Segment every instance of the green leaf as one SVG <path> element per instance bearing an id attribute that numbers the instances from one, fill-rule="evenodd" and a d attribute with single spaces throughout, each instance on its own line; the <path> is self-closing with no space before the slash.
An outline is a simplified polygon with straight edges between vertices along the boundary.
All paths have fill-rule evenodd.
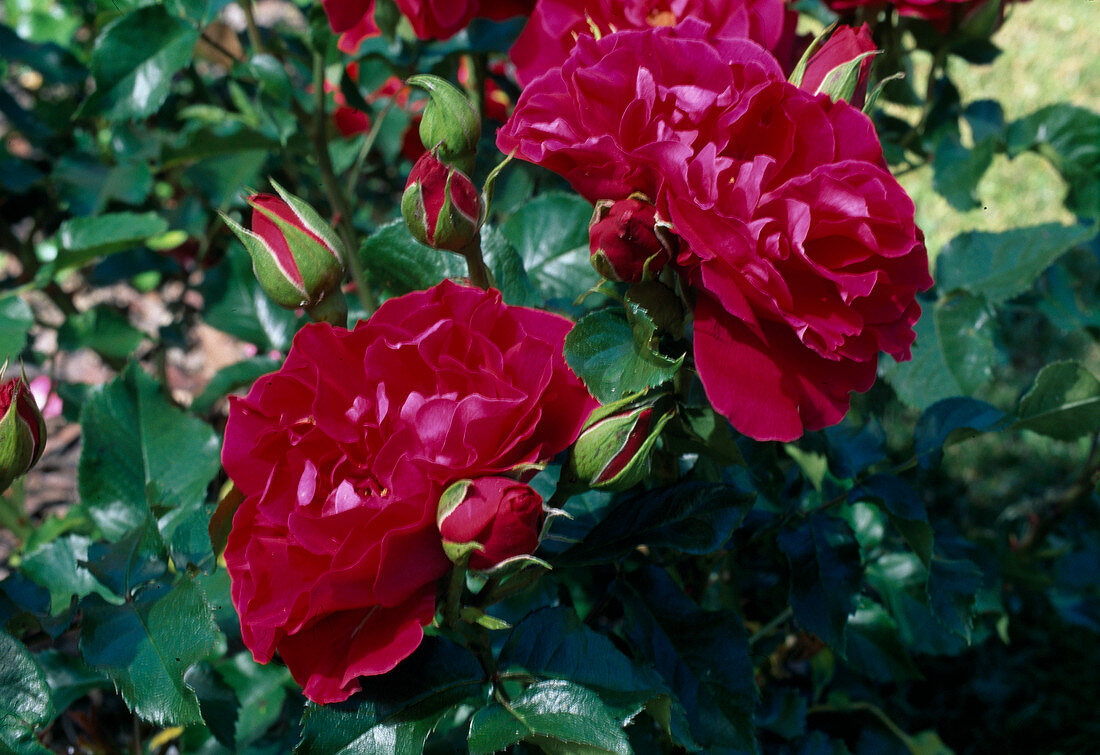
<path id="1" fill-rule="evenodd" d="M 121 251 L 137 246 L 149 239 L 167 232 L 169 228 L 168 223 L 156 213 L 150 212 L 143 213 L 119 212 L 90 217 L 69 219 L 62 223 L 57 238 L 61 250 L 58 261 L 61 268 L 79 267 L 99 256 Z"/>
<path id="2" fill-rule="evenodd" d="M 181 725 L 200 721 L 198 703 L 195 694 L 184 682 L 184 673 L 189 666 L 215 652 L 222 637 L 216 626 L 211 609 L 197 585 L 190 578 L 183 578 L 171 589 L 164 583 L 152 584 L 140 590 L 132 601 L 119 606 L 110 605 L 96 596 L 84 600 L 84 616 L 81 627 L 81 647 L 85 660 L 93 667 L 106 673 L 129 707 L 142 718 L 160 725 Z"/>
<path id="3" fill-rule="evenodd" d="M 500 654 L 498 665 L 501 669 L 520 668 L 536 677 L 560 679 L 574 682 L 594 691 L 606 702 L 635 715 L 644 707 L 650 708 L 666 732 L 672 734 L 679 743 L 690 748 L 693 744 L 687 734 L 685 713 L 679 703 L 671 700 L 669 687 L 653 669 L 637 664 L 626 656 L 605 636 L 586 627 L 571 609 L 559 606 L 542 608 L 528 615 L 513 628 Z"/>
<path id="4" fill-rule="evenodd" d="M 233 689 L 220 678 L 212 664 L 206 661 L 201 661 L 187 668 L 184 674 L 184 682 L 189 689 L 194 692 L 198 702 L 202 719 L 207 728 L 222 745 L 231 748 L 235 747 L 235 727 L 239 710 L 239 702 Z"/>
<path id="5" fill-rule="evenodd" d="M 1067 207 L 1082 216 L 1100 218 L 1100 114 L 1081 107 L 1062 103 L 1046 107 L 1011 124 L 1006 135 L 1009 154 L 1014 156 L 1025 150 L 1034 150 L 1049 160 L 1063 176 L 1070 187 L 1066 202 Z"/>
<path id="6" fill-rule="evenodd" d="M 1096 237 L 1096 225 L 1081 224 L 1066 226 L 1055 223 L 1041 225 L 1014 229 L 998 233 L 977 231 L 963 233 L 949 241 L 936 260 L 936 279 L 939 290 L 948 292 L 958 288 L 983 297 L 994 307 L 1029 289 L 1044 270 L 1064 254 Z"/>
<path id="7" fill-rule="evenodd" d="M 205 304 L 204 321 L 211 326 L 236 337 L 254 344 L 262 351 L 286 351 L 301 322 L 294 313 L 280 308 L 263 292 L 253 274 L 251 259 L 244 248 L 235 243 L 230 246 L 226 259 L 217 268 L 208 272 L 201 288 Z"/>
<path id="8" fill-rule="evenodd" d="M 683 594 L 664 570 L 648 565 L 631 574 L 620 592 L 625 615 L 624 631 L 635 648 L 662 676 L 686 711 L 694 740 L 705 751 L 723 748 L 747 752 L 756 752 L 752 721 L 758 697 L 747 639 L 741 620 L 733 613 L 702 610 Z"/>
<path id="9" fill-rule="evenodd" d="M 58 538 L 43 544 L 28 554 L 21 567 L 22 573 L 38 584 L 49 589 L 51 601 L 50 613 L 56 615 L 70 606 L 73 596 L 80 598 L 95 593 L 108 600 L 118 602 L 121 598 L 100 582 L 88 568 L 89 547 L 92 542 L 86 537 L 76 534 Z"/>
<path id="10" fill-rule="evenodd" d="M 628 755 L 632 751 L 622 727 L 625 722 L 617 719 L 615 712 L 602 702 L 598 695 L 582 686 L 562 680 L 548 680 L 534 683 L 507 704 L 492 703 L 475 714 L 470 723 L 469 744 L 471 753 L 492 753 L 523 740 L 539 744 L 546 751 L 590 754 L 605 753 Z"/>
<path id="11" fill-rule="evenodd" d="M 0 298 L 0 365 L 6 360 L 16 360 L 26 346 L 27 336 L 34 322 L 33 314 L 28 304 L 21 298 L 12 296 L 8 298 Z"/>
<path id="12" fill-rule="evenodd" d="M 365 266 L 373 281 L 394 295 L 430 288 L 446 278 L 461 278 L 467 275 L 466 263 L 460 255 L 434 249 L 415 241 L 409 233 L 403 220 L 397 220 L 385 225 L 367 239 L 360 253 Z"/>
<path id="13" fill-rule="evenodd" d="M 899 639 L 897 625 L 882 606 L 865 597 L 860 597 L 856 611 L 849 618 L 847 637 L 847 661 L 853 668 L 877 681 L 884 682 L 895 682 L 922 678 Z"/>
<path id="14" fill-rule="evenodd" d="M 779 532 L 778 545 L 790 562 L 790 599 L 796 620 L 807 630 L 814 633 L 843 656 L 845 650 L 845 635 L 848 616 L 853 612 L 861 575 L 860 552 L 854 534 L 847 523 L 824 512 L 816 512 Z"/>
<path id="15" fill-rule="evenodd" d="M 198 28 L 185 20 L 171 16 L 164 6 L 159 4 L 139 8 L 110 23 L 98 36 L 92 52 L 91 67 L 96 89 L 81 105 L 78 115 L 91 116 L 100 115 L 114 121 L 147 117 L 158 110 L 169 94 L 172 77 L 191 62 L 192 51 L 200 36 Z"/>
<path id="16" fill-rule="evenodd" d="M 972 613 L 977 593 L 982 584 L 983 574 L 975 564 L 965 559 L 948 559 L 938 555 L 933 558 L 929 569 L 927 585 L 929 604 L 934 614 L 941 624 L 951 632 L 969 642 L 973 623 Z"/>
<path id="17" fill-rule="evenodd" d="M 257 356 L 225 367 L 217 372 L 199 395 L 193 401 L 190 408 L 193 413 L 205 414 L 213 409 L 216 403 L 232 391 L 251 385 L 262 376 L 278 370 L 282 361 L 265 356 Z"/>
<path id="18" fill-rule="evenodd" d="M 679 485 L 647 491 L 623 500 L 579 543 L 561 555 L 555 563 L 571 566 L 618 561 L 641 545 L 657 548 L 667 548 L 696 555 L 710 553 L 724 546 L 752 506 L 755 496 L 731 485 L 704 483 L 685 483 Z"/>
<path id="19" fill-rule="evenodd" d="M 503 224 L 502 231 L 521 257 L 528 274 L 545 299 L 571 302 L 579 295 L 596 284 L 600 279 L 588 262 L 588 227 L 593 207 L 584 199 L 574 194 L 559 192 L 547 192 L 526 203 Z"/>
<path id="20" fill-rule="evenodd" d="M 636 307 L 632 322 L 622 308 L 608 308 L 583 316 L 566 337 L 564 355 L 568 364 L 600 402 L 606 404 L 659 385 L 671 379 L 681 367 L 684 357 L 672 359 L 656 351 L 653 346 L 655 326 L 645 313 Z"/>
<path id="21" fill-rule="evenodd" d="M 1049 364 L 1040 371 L 1033 386 L 1021 400 L 1017 413 L 1018 419 L 1012 426 L 1017 429 L 1027 429 L 1056 439 L 1069 441 L 1100 430 L 1100 381 L 1078 362 L 1067 360 Z"/>
<path id="22" fill-rule="evenodd" d="M 414 653 L 385 675 L 362 678 L 363 691 L 344 703 L 322 706 L 309 703 L 302 717 L 302 738 L 296 750 L 297 755 L 325 755 L 388 752 L 398 755 L 420 755 L 427 736 L 438 721 L 449 709 L 479 694 L 484 686 L 484 671 L 472 653 L 440 637 L 426 637 Z"/>
<path id="23" fill-rule="evenodd" d="M 913 346 L 911 361 L 898 363 L 887 356 L 883 360 L 883 374 L 906 404 L 918 409 L 926 409 L 937 401 L 977 391 L 990 380 L 993 366 L 999 358 L 994 342 L 995 320 L 981 298 L 961 293 L 937 301 L 931 313 L 926 313 L 915 326 L 916 340 Z"/>
<path id="24" fill-rule="evenodd" d="M 54 716 L 64 712 L 75 702 L 93 690 L 109 687 L 110 683 L 106 677 L 88 667 L 78 656 L 50 648 L 38 654 L 36 659 L 44 671 L 54 705 Z"/>
<path id="25" fill-rule="evenodd" d="M 882 599 L 898 627 L 898 635 L 904 645 L 916 653 L 940 655 L 956 655 L 967 646 L 963 639 L 947 630 L 930 607 L 927 588 L 928 572 L 916 555 L 908 553 L 887 553 L 868 566 L 866 573 L 868 583 Z"/>
<path id="26" fill-rule="evenodd" d="M 260 665 L 253 660 L 250 652 L 246 650 L 237 654 L 227 661 L 219 665 L 218 670 L 223 679 L 235 692 L 240 705 L 235 727 L 235 741 L 239 752 L 260 738 L 279 721 L 287 694 L 287 688 L 294 684 L 289 671 L 283 666 L 276 664 Z"/>
<path id="27" fill-rule="evenodd" d="M 140 330 L 132 326 L 124 314 L 104 304 L 68 317 L 58 332 L 58 346 L 64 350 L 73 351 L 83 347 L 89 348 L 107 360 L 119 362 L 124 361 L 133 353 L 145 338 L 145 334 Z"/>
<path id="28" fill-rule="evenodd" d="M 44 673 L 25 646 L 5 631 L 0 630 L 0 744 L 6 750 L 19 755 L 26 753 L 49 753 L 39 743 L 35 735 L 35 728 L 47 723 L 53 716 L 54 708 Z"/>
<path id="29" fill-rule="evenodd" d="M 132 363 L 115 381 L 92 390 L 85 402 L 81 414 L 84 443 L 79 464 L 79 488 L 84 508 L 109 539 L 117 539 L 168 509 L 197 507 L 205 501 L 207 487 L 220 468 L 219 441 L 212 428 L 169 403 L 158 384 L 139 367 Z"/>
<path id="30" fill-rule="evenodd" d="M 936 146 L 932 161 L 933 175 L 933 188 L 946 199 L 951 207 L 962 212 L 980 207 L 981 203 L 975 194 L 978 184 L 991 164 L 994 156 L 996 144 L 992 139 L 983 140 L 970 149 L 963 147 L 956 136 L 949 134 L 940 140 Z"/>
<path id="31" fill-rule="evenodd" d="M 926 567 L 931 562 L 933 550 L 934 532 L 928 521 L 927 514 L 924 504 L 913 489 L 901 479 L 888 475 L 873 475 L 849 494 L 849 501 L 870 499 L 879 503 L 889 516 L 891 521 Z"/>
<path id="32" fill-rule="evenodd" d="M 927 409 L 917 422 L 914 432 L 914 450 L 918 463 L 926 469 L 938 464 L 944 448 L 986 432 L 998 430 L 1003 427 L 1007 418 L 999 409 L 985 402 L 968 398 L 956 397 L 939 401 Z"/>
<path id="33" fill-rule="evenodd" d="M 496 286 L 501 292 L 505 302 L 512 305 L 538 307 L 544 303 L 542 297 L 528 276 L 523 260 L 499 229 L 486 226 L 482 228 L 482 244 L 484 257 L 493 277 Z"/>

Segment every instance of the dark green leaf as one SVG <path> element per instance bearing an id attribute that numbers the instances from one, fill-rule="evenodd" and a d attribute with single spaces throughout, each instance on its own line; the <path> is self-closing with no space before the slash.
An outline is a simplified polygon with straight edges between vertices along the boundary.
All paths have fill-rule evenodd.
<path id="1" fill-rule="evenodd" d="M 749 657 L 747 640 L 741 620 L 731 613 L 704 611 L 687 598 L 664 571 L 651 565 L 631 575 L 621 594 L 626 618 L 624 631 L 641 656 L 650 662 L 667 682 L 686 712 L 694 739 L 705 751 L 721 748 L 737 751 L 756 752 L 751 717 L 758 701 L 753 668 Z"/>
<path id="2" fill-rule="evenodd" d="M 682 365 L 683 357 L 672 359 L 654 350 L 653 339 L 655 329 L 651 320 L 640 310 L 635 313 L 636 320 L 632 323 L 621 308 L 602 309 L 582 317 L 566 337 L 564 354 L 567 362 L 597 399 L 606 404 L 659 385 L 673 377 Z"/>
<path id="3" fill-rule="evenodd" d="M 81 115 L 101 115 L 111 120 L 142 119 L 156 112 L 168 96 L 173 75 L 190 63 L 193 49 L 199 38 L 198 28 L 187 21 L 171 16 L 165 6 L 159 4 L 139 8 L 110 23 L 97 37 L 91 60 L 91 68 L 96 87 L 95 92 L 81 105 Z"/>
<path id="4" fill-rule="evenodd" d="M 202 661 L 185 670 L 184 682 L 197 698 L 203 722 L 220 744 L 230 748 L 235 747 L 235 729 L 239 708 L 239 702 L 233 689 L 220 678 L 211 663 Z"/>
<path id="5" fill-rule="evenodd" d="M 105 688 L 110 686 L 109 680 L 101 674 L 90 669 L 78 656 L 52 649 L 38 653 L 37 660 L 44 671 L 54 705 L 54 716 L 64 712 L 76 701 L 92 690 Z"/>
<path id="6" fill-rule="evenodd" d="M 194 413 L 205 414 L 212 410 L 217 402 L 231 392 L 244 387 L 250 386 L 259 378 L 280 368 L 282 361 L 265 356 L 257 356 L 225 367 L 218 371 L 199 395 L 193 401 L 190 408 Z"/>
<path id="7" fill-rule="evenodd" d="M 35 728 L 48 722 L 53 716 L 54 708 L 43 672 L 27 649 L 16 639 L 0 629 L 0 745 L 18 755 L 25 753 L 49 753 L 38 742 L 34 732 Z"/>
<path id="8" fill-rule="evenodd" d="M 60 348 L 71 351 L 84 347 L 91 349 L 108 360 L 117 361 L 124 361 L 133 353 L 145 338 L 145 334 L 140 330 L 132 326 L 126 316 L 117 310 L 107 306 L 99 306 L 68 317 L 58 332 L 58 344 Z"/>
<path id="9" fill-rule="evenodd" d="M 70 219 L 62 223 L 58 235 L 58 242 L 61 249 L 58 262 L 62 268 L 82 266 L 98 256 L 120 251 L 140 245 L 149 238 L 165 233 L 169 228 L 167 222 L 154 212 L 141 213 L 119 212 L 91 217 Z"/>
<path id="10" fill-rule="evenodd" d="M 1100 430 L 1100 381 L 1080 364 L 1074 361 L 1060 361 L 1045 366 L 1039 373 L 1033 386 L 1021 400 L 1018 411 L 1018 419 L 1012 427 L 1030 430 L 1060 440 L 1071 440 Z"/>
<path id="11" fill-rule="evenodd" d="M 899 639 L 897 625 L 882 606 L 866 598 L 861 598 L 857 609 L 849 619 L 847 635 L 847 662 L 855 669 L 877 681 L 894 682 L 920 678 L 920 674 Z"/>
<path id="12" fill-rule="evenodd" d="M 72 84 L 80 82 L 86 77 L 87 71 L 71 53 L 59 45 L 51 42 L 36 44 L 23 39 L 11 29 L 0 24 L 0 49 L 4 49 L 4 59 L 9 62 L 16 62 L 24 64 L 42 74 L 45 79 L 54 83 Z"/>
<path id="13" fill-rule="evenodd" d="M 945 198 L 954 210 L 965 211 L 982 206 L 975 193 L 979 182 L 991 164 L 995 150 L 994 140 L 985 140 L 978 143 L 971 149 L 964 147 L 954 135 L 947 135 L 937 145 L 932 159 L 934 189 Z"/>
<path id="14" fill-rule="evenodd" d="M 942 400 L 929 407 L 920 417 L 914 431 L 914 449 L 919 465 L 927 468 L 937 464 L 944 448 L 985 432 L 997 430 L 1004 426 L 1007 417 L 999 409 L 985 402 L 974 399 L 957 397 Z"/>
<path id="15" fill-rule="evenodd" d="M 883 373 L 905 403 L 919 409 L 925 409 L 940 400 L 976 391 L 988 381 L 998 356 L 993 339 L 994 320 L 982 299 L 968 294 L 958 294 L 940 300 L 917 323 L 911 361 L 898 363 L 885 356 Z"/>
<path id="16" fill-rule="evenodd" d="M 300 322 L 294 313 L 280 308 L 263 292 L 254 276 L 250 256 L 238 243 L 230 246 L 226 261 L 208 273 L 201 289 L 205 301 L 204 319 L 207 324 L 257 346 L 263 351 L 287 350 Z"/>
<path id="17" fill-rule="evenodd" d="M 385 225 L 367 239 L 360 253 L 372 280 L 394 295 L 404 294 L 410 291 L 427 289 L 447 278 L 461 278 L 467 275 L 466 264 L 462 257 L 453 253 L 433 249 L 414 240 L 409 233 L 403 220 L 398 220 Z"/>
<path id="18" fill-rule="evenodd" d="M 951 632 L 969 642 L 972 625 L 972 611 L 977 593 L 982 583 L 982 573 L 974 563 L 965 559 L 948 559 L 937 555 L 932 559 L 927 584 L 929 603 L 936 618 Z"/>
<path id="19" fill-rule="evenodd" d="M 500 230 L 483 226 L 482 233 L 483 239 L 482 246 L 485 260 L 491 271 L 495 285 L 501 291 L 504 302 L 514 305 L 535 307 L 543 305 L 542 297 L 529 278 L 523 260 Z"/>
<path id="20" fill-rule="evenodd" d="M 236 721 L 235 732 L 236 745 L 240 751 L 258 739 L 279 720 L 287 693 L 287 687 L 294 684 L 289 672 L 284 666 L 276 664 L 261 665 L 255 662 L 248 651 L 242 651 L 226 662 L 220 665 L 218 670 L 224 680 L 235 692 L 240 706 Z"/>
<path id="21" fill-rule="evenodd" d="M 7 298 L 0 299 L 0 365 L 6 360 L 16 360 L 26 345 L 27 335 L 34 322 L 34 318 L 29 306 L 19 297 L 12 296 Z"/>
<path id="22" fill-rule="evenodd" d="M 187 667 L 215 652 L 221 635 L 200 589 L 191 579 L 183 578 L 171 589 L 160 582 L 139 590 L 135 599 L 121 606 L 111 605 L 94 596 L 84 601 L 84 617 L 81 627 L 81 647 L 86 661 L 109 676 L 129 707 L 142 718 L 161 725 L 180 725 L 200 721 L 199 706 L 194 693 L 186 685 L 183 677 Z"/>
<path id="23" fill-rule="evenodd" d="M 849 500 L 854 501 L 865 499 L 871 499 L 881 503 L 894 525 L 926 566 L 930 563 L 932 556 L 934 533 L 928 521 L 924 504 L 913 489 L 901 479 L 888 475 L 874 475 L 853 490 L 849 495 Z"/>
<path id="24" fill-rule="evenodd" d="M 478 694 L 484 686 L 484 672 L 472 653 L 440 637 L 427 637 L 412 655 L 386 675 L 362 678 L 363 690 L 345 703 L 322 706 L 309 704 L 302 718 L 302 738 L 296 751 L 300 755 L 368 754 L 383 751 L 403 755 L 418 755 L 428 734 L 447 710 Z"/>
<path id="25" fill-rule="evenodd" d="M 631 749 L 622 727 L 627 722 L 617 719 L 615 712 L 602 702 L 599 696 L 582 686 L 561 680 L 549 680 L 534 683 L 507 704 L 492 703 L 475 714 L 470 724 L 469 745 L 472 753 L 492 753 L 525 739 L 540 745 L 549 752 L 569 752 L 587 755 L 600 753 L 629 754 Z"/>
<path id="26" fill-rule="evenodd" d="M 79 486 L 83 504 L 89 515 L 110 539 L 117 539 L 166 509 L 195 507 L 205 500 L 206 488 L 220 468 L 219 441 L 211 427 L 170 404 L 155 381 L 132 363 L 114 382 L 94 389 L 85 402 L 81 414 L 84 442 L 79 467 Z"/>
<path id="27" fill-rule="evenodd" d="M 143 584 L 160 578 L 166 573 L 167 567 L 159 550 L 159 535 L 147 524 L 137 528 L 115 543 L 93 543 L 88 549 L 86 566 L 89 572 L 116 595 L 123 597 L 129 596 L 132 590 Z"/>
<path id="28" fill-rule="evenodd" d="M 1091 240 L 1097 234 L 1095 225 L 1078 224 L 1070 226 L 1050 223 L 1043 225 L 1019 228 L 997 233 L 980 231 L 967 232 L 953 238 L 944 248 L 936 259 L 937 285 L 942 292 L 960 289 L 985 297 L 988 303 L 995 306 L 1029 289 L 1046 268 L 1068 251 Z"/>
<path id="29" fill-rule="evenodd" d="M 685 713 L 678 703 L 671 700 L 669 689 L 662 678 L 651 668 L 640 666 L 626 656 L 606 637 L 586 627 L 571 609 L 563 607 L 546 607 L 533 612 L 513 628 L 500 655 L 498 664 L 501 669 L 520 668 L 537 677 L 562 679 L 574 682 L 597 692 L 603 701 L 634 715 L 644 707 L 650 707 L 656 718 L 665 710 L 664 721 L 658 718 L 664 729 L 686 747 L 692 744 L 687 738 Z"/>
<path id="30" fill-rule="evenodd" d="M 556 562 L 570 566 L 617 561 L 641 545 L 657 548 L 669 548 L 686 553 L 705 554 L 723 547 L 752 506 L 755 496 L 730 485 L 705 483 L 685 483 L 676 486 L 647 491 L 623 500 L 578 544 L 565 552 Z"/>
<path id="31" fill-rule="evenodd" d="M 1035 150 L 1049 160 L 1070 185 L 1066 202 L 1067 206 L 1081 216 L 1100 218 L 1100 114 L 1081 107 L 1062 103 L 1046 107 L 1011 124 L 1007 132 L 1009 155 L 1015 155 L 1026 150 Z"/>
<path id="32" fill-rule="evenodd" d="M 58 538 L 40 546 L 27 555 L 21 567 L 21 572 L 37 583 L 49 589 L 51 598 L 51 613 L 56 615 L 70 606 L 73 595 L 80 599 L 95 592 L 110 601 L 118 601 L 122 597 L 114 594 L 94 576 L 87 567 L 90 539 L 76 534 Z"/>
<path id="33" fill-rule="evenodd" d="M 792 739 L 805 733 L 807 708 L 806 699 L 798 690 L 771 685 L 766 689 L 756 716 L 756 726 L 786 739 Z"/>
<path id="34" fill-rule="evenodd" d="M 817 635 L 842 655 L 845 651 L 845 631 L 848 617 L 855 608 L 855 596 L 859 589 L 861 569 L 859 548 L 852 530 L 846 522 L 822 512 L 816 512 L 779 532 L 778 543 L 790 563 L 790 598 L 796 620 L 807 630 Z"/>
<path id="35" fill-rule="evenodd" d="M 528 202 L 503 224 L 502 231 L 521 257 L 528 274 L 545 299 L 570 302 L 597 283 L 599 278 L 588 262 L 588 227 L 593 207 L 580 196 L 559 192 L 547 192 Z"/>
<path id="36" fill-rule="evenodd" d="M 867 567 L 866 574 L 868 583 L 882 599 L 898 627 L 898 635 L 904 645 L 918 654 L 956 655 L 965 648 L 965 641 L 945 628 L 932 611 L 927 594 L 928 572 L 915 554 L 905 553 L 888 553 Z"/>

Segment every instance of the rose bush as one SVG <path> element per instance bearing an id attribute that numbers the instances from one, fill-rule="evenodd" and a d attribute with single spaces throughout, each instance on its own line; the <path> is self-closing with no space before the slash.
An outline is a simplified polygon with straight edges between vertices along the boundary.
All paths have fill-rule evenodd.
<path id="1" fill-rule="evenodd" d="M 449 568 L 435 520 L 439 496 L 453 481 L 486 476 L 525 475 L 573 442 L 595 403 L 562 359 L 562 343 L 571 323 L 558 315 L 503 304 L 498 294 L 444 282 L 433 288 L 387 301 L 368 321 L 349 331 L 318 324 L 300 330 L 281 370 L 258 381 L 246 398 L 233 401 L 226 431 L 222 463 L 245 499 L 236 513 L 225 554 L 244 640 L 258 662 L 268 662 L 277 651 L 312 701 L 342 701 L 358 689 L 357 677 L 387 672 L 416 648 L 434 614 L 436 582 Z"/>
<path id="2" fill-rule="evenodd" d="M 464 28 L 473 18 L 480 17 L 499 20 L 531 12 L 534 0 L 395 0 L 397 7 L 410 23 L 417 37 L 421 39 L 448 39 Z M 341 34 L 340 48 L 346 52 L 354 52 L 365 38 L 378 35 L 380 31 L 374 20 L 375 0 L 322 0 L 333 31 Z"/>
<path id="3" fill-rule="evenodd" d="M 622 199 L 636 190 L 657 199 L 658 217 L 685 241 L 674 264 L 695 293 L 694 353 L 698 372 L 711 402 L 739 431 L 758 439 L 790 439 L 838 422 L 847 410 L 850 391 L 867 391 L 875 377 L 879 350 L 907 360 L 919 309 L 914 294 L 931 285 L 923 239 L 915 224 L 913 203 L 886 169 L 871 120 L 848 104 L 813 95 L 788 83 L 775 57 L 747 39 L 708 40 L 706 26 L 688 21 L 673 29 L 622 32 L 602 38 L 582 37 L 562 68 L 533 82 L 523 93 L 508 124 L 497 134 L 500 149 L 559 172 L 590 201 Z"/>

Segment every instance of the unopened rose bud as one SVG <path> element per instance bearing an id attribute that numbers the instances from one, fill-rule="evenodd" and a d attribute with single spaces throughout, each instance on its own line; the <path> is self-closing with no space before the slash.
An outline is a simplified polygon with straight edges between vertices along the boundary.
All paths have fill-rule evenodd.
<path id="1" fill-rule="evenodd" d="M 625 490 L 640 482 L 648 475 L 650 454 L 661 431 L 674 414 L 674 408 L 670 399 L 663 397 L 656 402 L 637 406 L 614 404 L 603 407 L 593 412 L 570 454 L 568 472 L 579 481 L 593 488 L 609 490 Z"/>
<path id="2" fill-rule="evenodd" d="M 597 204 L 590 226 L 590 258 L 593 266 L 600 275 L 612 281 L 635 282 L 656 276 L 671 259 L 670 251 L 665 241 L 657 232 L 656 208 L 650 203 L 638 198 L 632 197 L 617 201 L 604 201 Z"/>
<path id="3" fill-rule="evenodd" d="M 261 194 L 251 196 L 248 201 L 253 211 L 250 231 L 223 215 L 224 220 L 236 234 L 252 257 L 254 272 L 262 288 L 278 305 L 289 309 L 304 308 L 313 318 L 341 325 L 346 324 L 346 303 L 340 288 L 344 276 L 343 247 L 335 233 L 311 207 L 272 182 L 280 196 Z"/>
<path id="4" fill-rule="evenodd" d="M 480 227 L 481 201 L 478 191 L 464 173 L 441 162 L 433 151 L 421 156 L 411 171 L 401 204 L 403 216 L 412 236 L 422 243 L 437 249 L 460 252 L 474 240 Z"/>
<path id="5" fill-rule="evenodd" d="M 801 88 L 814 94 L 826 93 L 834 100 L 845 100 L 856 107 L 862 107 L 866 98 L 868 79 L 876 47 L 868 28 L 865 24 L 857 29 L 847 26 L 841 26 L 814 52 L 807 59 L 803 75 L 799 84 Z"/>
<path id="6" fill-rule="evenodd" d="M 407 84 L 427 89 L 431 98 L 425 108 L 420 126 L 420 139 L 427 149 L 436 149 L 441 161 L 468 173 L 473 170 L 478 142 L 481 135 L 481 122 L 473 105 L 462 91 L 443 79 L 433 75 L 416 75 L 407 80 Z"/>
<path id="7" fill-rule="evenodd" d="M 45 422 L 26 382 L 20 376 L 0 383 L 0 492 L 6 490 L 14 480 L 27 473 L 40 458 L 46 442 Z M 3 381 L 3 369 L 0 369 L 0 381 Z"/>
<path id="8" fill-rule="evenodd" d="M 538 537 L 543 516 L 542 497 L 525 483 L 503 477 L 485 477 L 472 480 L 463 480 L 453 484 L 442 495 L 437 512 L 437 524 L 442 537 L 444 550 L 451 560 L 457 562 L 469 554 L 469 568 L 477 570 L 487 570 L 510 558 L 533 553 L 538 545 Z"/>

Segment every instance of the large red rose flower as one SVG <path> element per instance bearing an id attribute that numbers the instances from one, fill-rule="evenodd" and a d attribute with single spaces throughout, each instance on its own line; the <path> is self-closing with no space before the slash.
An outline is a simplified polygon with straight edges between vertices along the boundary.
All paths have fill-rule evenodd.
<path id="1" fill-rule="evenodd" d="M 922 235 L 915 224 L 913 203 L 886 169 L 871 121 L 849 104 L 813 95 L 786 82 L 777 62 L 760 47 L 743 40 L 703 40 L 686 22 L 673 29 L 621 32 L 596 40 L 583 38 L 559 72 L 539 78 L 522 94 L 511 120 L 497 137 L 502 150 L 560 172 L 589 200 L 619 200 L 638 190 L 656 199 L 658 217 L 684 241 L 674 265 L 694 295 L 694 361 L 710 401 L 738 430 L 754 438 L 788 440 L 838 422 L 848 409 L 851 391 L 866 391 L 875 378 L 879 350 L 907 360 L 920 310 L 914 295 L 931 285 Z M 558 105 L 556 120 L 548 108 Z"/>
<path id="2" fill-rule="evenodd" d="M 277 650 L 309 699 L 324 703 L 343 700 L 359 689 L 358 676 L 385 673 L 414 651 L 434 615 L 436 582 L 449 568 L 435 522 L 440 493 L 453 481 L 513 473 L 514 468 L 545 462 L 572 443 L 595 403 L 562 358 L 563 341 L 571 323 L 558 315 L 503 304 L 499 294 L 445 282 L 432 289 L 389 300 L 368 321 L 349 331 L 312 323 L 298 333 L 282 369 L 259 380 L 245 398 L 232 401 L 223 452 L 223 465 L 245 499 L 236 513 L 225 554 L 244 640 L 258 662 L 267 663 Z"/>
<path id="3" fill-rule="evenodd" d="M 563 65 L 579 36 L 606 35 L 618 31 L 663 26 L 674 26 L 689 17 L 708 23 L 712 37 L 742 37 L 750 39 L 775 52 L 784 60 L 789 56 L 797 15 L 785 7 L 784 0 L 624 0 L 538 0 L 530 20 L 510 52 L 519 82 L 525 85 L 545 72 Z"/>

